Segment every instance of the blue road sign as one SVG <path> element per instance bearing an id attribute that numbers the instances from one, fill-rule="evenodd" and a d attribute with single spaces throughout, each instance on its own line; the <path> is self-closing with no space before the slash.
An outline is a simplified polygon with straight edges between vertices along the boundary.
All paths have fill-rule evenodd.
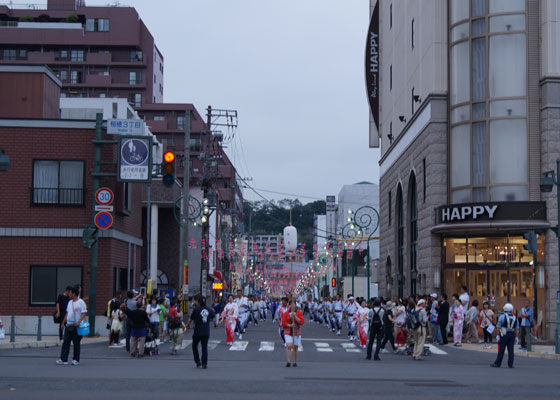
<path id="1" fill-rule="evenodd" d="M 107 229 L 111 227 L 113 223 L 113 218 L 111 214 L 103 211 L 104 212 L 99 212 L 95 215 L 94 220 L 95 225 L 100 229 Z"/>

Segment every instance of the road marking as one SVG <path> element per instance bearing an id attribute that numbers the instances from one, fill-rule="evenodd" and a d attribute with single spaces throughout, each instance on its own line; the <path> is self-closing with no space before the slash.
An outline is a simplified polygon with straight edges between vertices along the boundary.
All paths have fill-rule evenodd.
<path id="1" fill-rule="evenodd" d="M 215 340 L 209 340 L 207 348 L 209 349 L 207 350 L 214 350 L 220 342 L 221 341 Z"/>
<path id="2" fill-rule="evenodd" d="M 248 345 L 248 341 L 233 341 L 235 342 L 231 345 L 229 350 L 232 351 L 245 351 Z"/>
<path id="3" fill-rule="evenodd" d="M 346 352 L 357 353 L 361 353 L 361 350 L 357 348 L 355 344 L 353 343 L 341 343 L 341 345 L 345 350 Z"/>
<path id="4" fill-rule="evenodd" d="M 328 343 L 322 342 L 315 342 L 314 345 L 316 346 L 316 350 L 319 352 L 333 352 L 333 351 L 332 347 L 331 349 Z"/>
<path id="5" fill-rule="evenodd" d="M 192 344 L 192 340 L 183 340 L 181 347 L 181 349 L 184 349 Z"/>
<path id="6" fill-rule="evenodd" d="M 426 345 L 429 347 L 431 353 L 439 355 L 447 355 L 448 353 L 431 344 Z"/>
<path id="7" fill-rule="evenodd" d="M 274 351 L 275 344 L 274 342 L 262 341 L 260 343 L 259 351 Z"/>
<path id="8" fill-rule="evenodd" d="M 319 340 L 326 341 L 342 341 L 347 342 L 348 340 L 348 339 L 324 338 L 302 338 L 302 341 L 315 341 Z"/>

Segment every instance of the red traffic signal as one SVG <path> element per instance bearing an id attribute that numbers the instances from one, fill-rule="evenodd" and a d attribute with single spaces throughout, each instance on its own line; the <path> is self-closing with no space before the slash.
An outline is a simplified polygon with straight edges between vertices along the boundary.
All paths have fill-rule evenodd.
<path id="1" fill-rule="evenodd" d="M 336 287 L 336 278 L 333 277 L 331 281 L 331 287 L 334 287 L 332 288 Z"/>
<path id="2" fill-rule="evenodd" d="M 171 151 L 167 151 L 164 155 L 163 158 L 166 163 L 170 163 L 174 161 L 175 159 L 175 154 L 172 152 Z"/>
<path id="3" fill-rule="evenodd" d="M 162 173 L 162 181 L 165 186 L 169 187 L 173 186 L 175 179 L 175 155 L 173 151 L 168 151 L 163 154 Z"/>

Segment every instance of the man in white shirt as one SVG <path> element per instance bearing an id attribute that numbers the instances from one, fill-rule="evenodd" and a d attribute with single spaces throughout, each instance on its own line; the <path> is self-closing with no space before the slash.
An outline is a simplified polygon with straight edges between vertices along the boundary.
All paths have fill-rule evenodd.
<path id="1" fill-rule="evenodd" d="M 469 302 L 470 300 L 469 296 L 467 292 L 467 288 L 464 284 L 463 286 L 461 286 L 459 299 L 461 302 L 465 311 L 465 313 L 468 309 Z"/>
<path id="2" fill-rule="evenodd" d="M 238 311 L 239 313 L 237 330 L 239 339 L 242 339 L 242 333 L 245 333 L 249 315 L 249 303 L 247 298 L 242 295 L 242 290 L 237 290 L 237 298 L 233 301 L 238 307 Z"/>
<path id="3" fill-rule="evenodd" d="M 355 326 L 356 328 L 356 321 L 352 319 L 354 315 L 358 310 L 358 304 L 354 301 L 354 297 L 350 296 L 344 310 L 347 321 L 349 339 L 352 341 L 356 339 Z"/>
<path id="4" fill-rule="evenodd" d="M 73 287 L 70 293 L 70 300 L 67 306 L 67 313 L 61 325 L 63 326 L 64 332 L 64 336 L 60 359 L 55 362 L 58 364 L 67 366 L 70 346 L 71 340 L 73 344 L 73 358 L 72 365 L 79 365 L 80 357 L 80 338 L 77 330 L 81 322 L 86 318 L 87 312 L 87 308 L 83 300 L 79 298 L 79 290 L 77 287 Z"/>
<path id="5" fill-rule="evenodd" d="M 344 305 L 339 294 L 337 294 L 336 299 L 333 303 L 333 309 L 336 326 L 337 331 L 337 335 L 340 335 L 340 331 L 342 327 L 342 321 L 343 317 Z"/>

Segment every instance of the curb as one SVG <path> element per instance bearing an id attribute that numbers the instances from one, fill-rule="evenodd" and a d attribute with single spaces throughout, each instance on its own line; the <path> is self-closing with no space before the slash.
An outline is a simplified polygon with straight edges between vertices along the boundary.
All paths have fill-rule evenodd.
<path id="1" fill-rule="evenodd" d="M 560 354 L 556 354 L 535 352 L 529 352 L 519 350 L 515 351 L 515 356 L 543 359 L 560 360 Z M 497 346 L 492 349 L 485 349 L 477 347 L 467 344 L 463 343 L 461 347 L 462 349 L 467 350 L 487 353 L 492 354 L 497 354 Z"/>
<path id="2" fill-rule="evenodd" d="M 9 342 L 4 343 L 0 341 L 0 350 L 22 349 L 31 348 L 42 348 L 59 347 L 60 345 L 59 341 L 52 341 L 39 341 Z M 81 345 L 85 345 L 99 343 L 107 342 L 107 338 L 94 338 L 82 342 Z"/>

